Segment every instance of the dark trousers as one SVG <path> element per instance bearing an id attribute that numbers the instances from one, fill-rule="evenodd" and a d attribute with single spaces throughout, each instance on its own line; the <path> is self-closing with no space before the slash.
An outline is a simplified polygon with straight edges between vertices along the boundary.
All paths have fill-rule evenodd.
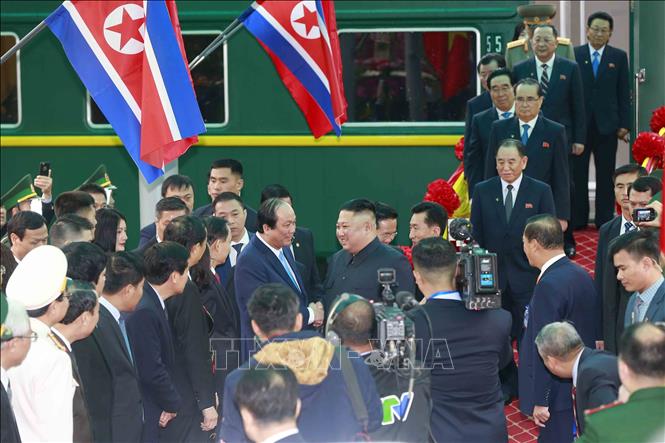
<path id="1" fill-rule="evenodd" d="M 576 246 L 576 244 L 573 232 L 575 226 L 573 222 L 575 209 L 575 202 L 577 190 L 575 181 L 573 179 L 575 173 L 576 161 L 577 157 L 571 153 L 569 156 L 568 162 L 569 166 L 570 192 L 570 197 L 571 207 L 570 214 L 571 220 L 568 221 L 568 226 L 564 233 L 564 243 L 566 247 L 572 246 Z M 572 144 L 571 146 L 571 151 L 572 153 Z"/>
<path id="2" fill-rule="evenodd" d="M 552 411 L 550 408 L 550 418 L 546 423 L 544 428 L 539 428 L 539 432 L 538 443 L 567 443 L 572 442 L 574 437 L 573 435 L 574 417 L 572 408 L 562 411 Z"/>
<path id="3" fill-rule="evenodd" d="M 612 177 L 615 169 L 618 140 L 615 133 L 605 134 L 599 133 L 593 116 L 588 125 L 585 149 L 582 155 L 574 159 L 575 164 L 572 173 L 576 191 L 572 200 L 573 227 L 587 226 L 589 211 L 588 185 L 590 156 L 593 152 L 596 174 L 595 224 L 598 228 L 608 221 L 612 219 L 615 214 L 615 201 Z"/>
<path id="4" fill-rule="evenodd" d="M 526 307 L 530 301 L 532 295 L 532 291 L 524 293 L 518 293 L 511 290 L 508 285 L 502 293 L 502 308 L 511 313 L 512 320 L 511 339 L 516 339 L 519 345 L 524 328 L 524 315 Z M 499 371 L 499 378 L 501 383 L 504 400 L 511 397 L 515 398 L 518 397 L 518 370 L 514 359 L 508 365 Z"/>

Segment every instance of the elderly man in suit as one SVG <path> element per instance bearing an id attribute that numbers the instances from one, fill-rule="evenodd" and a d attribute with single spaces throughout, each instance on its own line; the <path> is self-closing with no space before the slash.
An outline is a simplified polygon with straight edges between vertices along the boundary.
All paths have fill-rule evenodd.
<path id="1" fill-rule="evenodd" d="M 489 75 L 487 82 L 493 106 L 475 115 L 472 119 L 470 137 L 465 139 L 464 158 L 464 167 L 469 189 L 469 193 L 472 197 L 476 184 L 483 180 L 484 175 L 486 154 L 488 149 L 490 133 L 493 122 L 502 119 L 508 119 L 515 116 L 515 98 L 510 71 L 499 69 Z"/>
<path id="2" fill-rule="evenodd" d="M 248 302 L 255 290 L 264 284 L 271 283 L 281 283 L 290 287 L 300 298 L 300 311 L 305 325 L 310 324 L 318 326 L 323 322 L 323 306 L 319 303 L 308 303 L 308 295 L 298 267 L 290 249 L 296 226 L 296 216 L 291 206 L 281 199 L 271 198 L 262 203 L 258 212 L 258 232 L 250 241 L 248 246 L 239 257 L 236 266 L 234 278 L 237 302 L 240 313 L 240 322 L 242 343 L 241 350 L 241 361 L 246 361 L 252 349 L 251 342 L 254 336 L 247 309 Z"/>
<path id="3" fill-rule="evenodd" d="M 477 67 L 477 72 L 481 82 L 482 90 L 480 94 L 468 100 L 466 108 L 465 121 L 465 128 L 464 139 L 468 141 L 470 137 L 470 133 L 471 123 L 474 116 L 492 106 L 492 101 L 488 91 L 487 80 L 490 74 L 497 69 L 505 69 L 506 63 L 504 56 L 497 53 L 487 53 L 479 61 Z"/>
<path id="4" fill-rule="evenodd" d="M 575 157 L 583 154 L 586 135 L 586 123 L 584 107 L 584 95 L 580 73 L 576 62 L 555 55 L 557 44 L 557 29 L 548 23 L 534 27 L 532 45 L 534 49 L 534 57 L 516 64 L 512 70 L 517 81 L 526 78 L 531 78 L 536 80 L 540 83 L 544 98 L 542 109 L 544 116 L 565 126 L 566 130 L 566 139 L 571 145 L 571 152 Z M 575 242 L 572 229 L 575 226 L 569 226 L 565 233 L 565 253 L 570 257 L 575 256 Z M 570 169 L 572 175 L 573 161 L 571 157 L 570 162 Z M 576 198 L 571 193 L 571 199 Z"/>
<path id="5" fill-rule="evenodd" d="M 490 140 L 485 161 L 485 178 L 489 178 L 497 175 L 495 157 L 501 142 L 506 139 L 519 139 L 525 147 L 526 154 L 529 159 L 524 172 L 529 177 L 547 183 L 551 188 L 557 216 L 563 229 L 567 228 L 570 217 L 570 184 L 568 172 L 568 151 L 565 130 L 563 126 L 547 118 L 540 113 L 543 100 L 540 84 L 535 80 L 527 78 L 519 82 L 515 88 L 516 114 L 514 118 L 494 121 L 490 134 Z"/>
<path id="6" fill-rule="evenodd" d="M 573 178 L 579 198 L 575 200 L 573 226 L 586 225 L 589 211 L 588 192 L 588 177 L 590 156 L 593 151 L 596 173 L 595 224 L 598 228 L 613 218 L 614 212 L 612 196 L 612 174 L 616 161 L 616 153 L 619 139 L 627 142 L 629 138 L 630 122 L 630 105 L 629 68 L 627 54 L 622 50 L 608 45 L 613 29 L 614 20 L 607 12 L 595 12 L 587 18 L 587 44 L 575 47 L 575 58 L 580 68 L 583 85 L 587 129 L 586 148 L 582 155 L 574 159 L 575 164 Z"/>
<path id="7" fill-rule="evenodd" d="M 571 442 L 574 419 L 570 382 L 559 379 L 548 372 L 536 349 L 535 336 L 547 324 L 558 321 L 568 321 L 574 324 L 586 346 L 593 347 L 600 318 L 597 300 L 593 283 L 588 273 L 566 257 L 563 248 L 564 244 L 561 226 L 552 215 L 538 215 L 528 219 L 523 236 L 524 250 L 531 265 L 541 270 L 525 317 L 526 330 L 520 345 L 519 385 L 520 409 L 524 414 L 531 416 L 540 428 L 539 442 Z"/>
<path id="8" fill-rule="evenodd" d="M 613 258 L 613 263 L 617 270 L 617 278 L 628 292 L 632 294 L 627 304 L 624 319 L 624 326 L 645 321 L 657 322 L 665 320 L 665 283 L 659 263 L 661 255 L 657 233 L 649 230 L 632 231 L 616 239 L 610 247 L 610 254 Z"/>
<path id="9" fill-rule="evenodd" d="M 553 374 L 563 379 L 572 379 L 573 388 L 571 392 L 573 402 L 577 436 L 584 433 L 585 411 L 612 403 L 617 400 L 620 383 L 616 356 L 600 350 L 591 349 L 585 346 L 576 330 L 569 322 L 553 322 L 543 327 L 536 337 L 535 341 L 539 354 L 548 370 Z"/>

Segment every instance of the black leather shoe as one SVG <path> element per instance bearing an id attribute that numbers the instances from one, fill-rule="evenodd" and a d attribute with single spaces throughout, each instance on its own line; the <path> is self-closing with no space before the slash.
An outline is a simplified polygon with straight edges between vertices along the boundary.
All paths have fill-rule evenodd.
<path id="1" fill-rule="evenodd" d="M 564 249 L 564 251 L 567 257 L 572 259 L 573 258 L 574 258 L 576 254 L 576 250 L 575 246 L 566 246 Z"/>

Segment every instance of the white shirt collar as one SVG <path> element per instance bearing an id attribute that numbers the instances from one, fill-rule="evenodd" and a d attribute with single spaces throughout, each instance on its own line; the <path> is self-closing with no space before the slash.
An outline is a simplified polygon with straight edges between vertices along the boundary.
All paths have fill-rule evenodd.
<path id="1" fill-rule="evenodd" d="M 260 443 L 274 443 L 285 438 L 299 433 L 299 430 L 296 428 L 292 428 L 290 429 L 289 429 L 273 435 L 266 439 L 262 442 Z"/>
<path id="2" fill-rule="evenodd" d="M 524 121 L 520 119 L 517 120 L 519 120 L 520 132 L 522 131 L 522 127 L 524 124 L 528 124 L 530 126 L 529 129 L 529 135 L 534 127 L 535 127 L 538 117 L 537 115 L 535 118 L 527 122 Z"/>
<path id="3" fill-rule="evenodd" d="M 543 264 L 538 279 L 540 279 L 546 270 L 556 262 L 567 256 L 563 253 L 561 253 L 551 258 Z"/>
<path id="4" fill-rule="evenodd" d="M 103 296 L 102 295 L 99 299 L 99 303 L 105 307 L 112 315 L 116 321 L 117 322 L 119 323 L 120 317 L 120 311 L 109 301 Z"/>
<path id="5" fill-rule="evenodd" d="M 152 284 L 148 283 L 149 285 L 157 295 L 160 302 L 161 307 L 164 311 L 165 308 L 165 304 L 164 301 L 159 293 L 159 292 Z"/>
<path id="6" fill-rule="evenodd" d="M 236 245 L 234 244 L 242 243 L 243 247 L 244 248 L 248 243 L 250 239 L 249 236 L 249 234 L 246 228 L 244 228 L 244 234 L 239 242 L 231 241 L 231 246 Z"/>
<path id="7" fill-rule="evenodd" d="M 263 238 L 263 234 L 259 233 L 256 233 L 256 235 L 262 243 L 263 243 L 272 251 L 275 256 L 279 258 L 282 249 L 276 249 L 272 246 Z"/>
<path id="8" fill-rule="evenodd" d="M 514 102 L 510 110 L 508 111 L 501 111 L 499 108 L 495 107 L 495 109 L 499 118 L 499 119 L 503 119 L 502 114 L 505 112 L 509 112 L 511 113 L 511 117 L 514 116 L 515 116 L 515 104 Z"/>
<path id="9" fill-rule="evenodd" d="M 503 195 L 504 199 L 504 203 L 508 191 L 507 186 L 510 184 L 513 186 L 513 204 L 515 200 L 523 177 L 523 173 L 512 183 L 508 183 L 502 179 L 500 179 L 502 186 Z"/>
<path id="10" fill-rule="evenodd" d="M 633 220 L 628 220 L 624 217 L 623 213 L 621 217 L 622 217 L 620 229 L 620 235 L 624 235 L 622 234 L 626 233 L 626 229 L 625 225 L 628 221 L 629 222 L 635 226 L 636 226 L 638 230 L 639 230 L 639 226 L 638 228 L 632 221 Z"/>
<path id="11" fill-rule="evenodd" d="M 555 57 L 556 57 L 556 53 L 555 52 L 550 59 L 544 62 L 540 61 L 537 57 L 535 58 L 537 66 L 537 68 L 542 69 L 542 65 L 545 64 L 548 66 L 548 75 L 552 76 L 551 75 L 552 70 Z"/>
<path id="12" fill-rule="evenodd" d="M 599 54 L 599 59 L 602 59 L 603 53 L 606 46 L 606 45 L 603 46 L 599 49 L 595 49 L 589 42 L 588 44 L 589 51 L 590 56 L 590 60 L 593 61 L 593 54 L 594 52 L 598 52 Z"/>
<path id="13" fill-rule="evenodd" d="M 573 386 L 575 386 L 576 388 L 577 382 L 578 369 L 582 353 L 583 353 L 585 348 L 583 347 L 580 351 L 575 359 L 574 365 L 572 371 L 572 380 Z"/>
<path id="14" fill-rule="evenodd" d="M 237 241 L 231 241 L 231 246 L 227 260 L 230 260 L 231 267 L 234 267 L 236 264 L 238 256 L 238 252 L 233 246 L 238 244 L 242 244 L 241 251 L 246 247 L 250 240 L 249 234 L 246 228 L 244 230 L 244 234 L 240 241 L 236 242 Z"/>
<path id="15" fill-rule="evenodd" d="M 0 379 L 2 384 L 5 389 L 5 391 L 8 391 L 9 379 L 7 371 L 4 368 L 0 367 Z"/>
<path id="16" fill-rule="evenodd" d="M 72 351 L 71 344 L 67 338 L 55 327 L 51 327 L 51 331 L 61 339 L 67 348 L 70 353 Z"/>

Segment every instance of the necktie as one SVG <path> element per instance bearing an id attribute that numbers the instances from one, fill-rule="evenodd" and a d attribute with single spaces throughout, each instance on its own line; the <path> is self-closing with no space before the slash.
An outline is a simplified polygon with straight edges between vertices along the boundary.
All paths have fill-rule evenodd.
<path id="1" fill-rule="evenodd" d="M 295 287 L 299 289 L 299 284 L 298 286 L 297 280 L 291 269 L 291 268 L 285 255 L 283 250 L 280 250 L 279 256 L 279 260 L 286 272 L 289 277 L 293 283 Z"/>
<path id="2" fill-rule="evenodd" d="M 511 117 L 512 113 L 509 111 L 505 112 L 504 111 L 501 115 L 503 119 L 507 119 Z"/>
<path id="3" fill-rule="evenodd" d="M 11 404 L 12 397 L 11 382 L 8 380 L 6 392 L 9 400 Z"/>
<path id="4" fill-rule="evenodd" d="M 626 233 L 631 231 L 635 229 L 635 225 L 629 221 L 627 221 L 624 223 L 625 231 Z"/>
<path id="5" fill-rule="evenodd" d="M 127 352 L 128 352 L 129 358 L 133 365 L 133 359 L 130 345 L 126 329 L 126 324 L 125 326 L 126 319 L 126 315 L 122 313 L 121 313 L 119 321 L 119 326 L 125 343 Z"/>
<path id="6" fill-rule="evenodd" d="M 521 141 L 525 148 L 527 146 L 529 135 L 528 131 L 530 127 L 530 125 L 528 124 L 522 124 L 523 132 L 521 136 Z"/>
<path id="7" fill-rule="evenodd" d="M 547 70 L 548 69 L 548 65 L 546 64 L 542 64 L 541 66 L 543 70 L 540 81 L 543 96 L 545 96 L 547 93 L 548 88 L 549 84 L 549 78 Z"/>
<path id="8" fill-rule="evenodd" d="M 640 316 L 640 309 L 644 302 L 642 298 L 638 295 L 636 295 L 636 298 L 632 316 L 633 316 L 633 319 L 632 324 L 637 323 L 641 321 Z"/>
<path id="9" fill-rule="evenodd" d="M 506 220 L 508 221 L 510 220 L 510 216 L 513 208 L 513 197 L 512 193 L 513 187 L 510 183 L 507 187 L 508 192 L 505 199 L 505 208 Z"/>
<path id="10" fill-rule="evenodd" d="M 236 251 L 238 256 L 240 255 L 242 249 L 243 243 L 238 243 L 232 246 Z"/>
<path id="11" fill-rule="evenodd" d="M 594 77 L 597 77 L 597 73 L 599 65 L 599 53 L 596 51 L 594 51 L 593 55 L 592 66 Z"/>
<path id="12" fill-rule="evenodd" d="M 575 432 L 575 436 L 578 437 L 580 436 L 579 431 L 580 433 L 580 430 L 577 412 L 576 401 L 576 387 L 574 386 L 573 385 L 571 394 L 572 394 L 573 407 L 574 417 Z"/>

